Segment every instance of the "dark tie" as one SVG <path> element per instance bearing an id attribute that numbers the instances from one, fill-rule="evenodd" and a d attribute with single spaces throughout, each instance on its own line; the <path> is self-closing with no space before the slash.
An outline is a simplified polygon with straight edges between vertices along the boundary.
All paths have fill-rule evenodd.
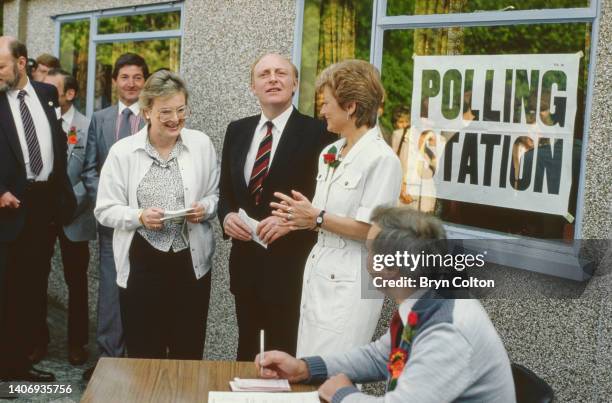
<path id="1" fill-rule="evenodd" d="M 118 139 L 121 139 L 132 135 L 130 120 L 131 115 L 133 114 L 130 108 L 126 108 L 122 111 L 119 128 Z"/>
<path id="2" fill-rule="evenodd" d="M 249 192 L 254 198 L 256 205 L 260 205 L 263 189 L 263 181 L 267 175 L 271 152 L 272 144 L 272 133 L 273 123 L 270 121 L 266 122 L 267 127 L 267 131 L 260 143 L 248 186 Z"/>
<path id="3" fill-rule="evenodd" d="M 392 349 L 399 346 L 401 338 L 401 336 L 404 326 L 401 320 L 399 313 L 399 308 L 393 315 L 389 326 L 391 337 L 391 347 Z"/>
<path id="4" fill-rule="evenodd" d="M 399 314 L 399 309 L 395 311 L 390 324 L 389 330 L 391 337 L 391 347 L 389 357 L 387 364 L 387 369 L 389 373 L 387 384 L 387 392 L 394 390 L 397 384 L 397 380 L 402 371 L 407 359 L 407 352 L 401 351 L 399 349 L 400 344 L 404 327 Z"/>
<path id="5" fill-rule="evenodd" d="M 40 147 L 33 120 L 27 105 L 24 100 L 24 98 L 28 93 L 24 90 L 20 90 L 18 94 L 19 106 L 28 150 L 30 167 L 32 173 L 36 176 L 38 176 L 42 170 L 43 164 Z"/>

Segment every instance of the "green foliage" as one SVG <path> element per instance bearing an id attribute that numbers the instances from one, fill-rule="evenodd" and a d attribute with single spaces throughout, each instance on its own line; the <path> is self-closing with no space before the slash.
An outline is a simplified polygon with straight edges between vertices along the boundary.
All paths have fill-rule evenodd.
<path id="1" fill-rule="evenodd" d="M 355 58 L 369 61 L 373 0 L 306 0 L 304 6 L 304 14 L 300 74 L 300 91 L 298 103 L 301 111 L 314 117 L 316 108 L 315 81 L 318 73 L 333 62 L 348 58 Z M 346 35 L 352 35 L 352 41 L 347 39 Z M 351 21 L 349 16 L 354 16 L 354 21 Z M 336 21 L 329 26 L 331 19 Z"/>
<path id="2" fill-rule="evenodd" d="M 369 60 L 370 56 L 371 29 L 372 23 L 373 0 L 360 0 L 354 2 L 356 18 L 355 25 L 356 40 L 355 53 L 355 58 L 363 60 Z"/>
<path id="3" fill-rule="evenodd" d="M 120 42 L 99 44 L 96 48 L 96 65 L 94 111 L 116 102 L 116 98 L 112 91 L 112 85 L 111 72 L 115 61 L 122 53 L 131 52 L 140 54 L 147 62 L 151 72 L 161 68 L 168 68 L 174 71 L 179 71 L 180 53 L 180 39 L 149 40 L 136 42 Z M 90 20 L 86 19 L 62 23 L 60 30 L 60 64 L 78 80 L 80 90 L 74 105 L 83 113 L 86 108 L 86 97 L 89 42 Z M 98 34 L 112 34 L 134 32 L 148 32 L 164 30 L 178 29 L 180 25 L 180 11 L 166 13 L 155 13 L 99 18 Z"/>
<path id="4" fill-rule="evenodd" d="M 62 67 L 76 78 L 80 88 L 75 101 L 75 107 L 84 114 L 86 107 L 87 70 L 90 22 L 89 18 L 77 21 L 62 23 L 60 31 L 60 54 L 59 56 Z"/>
<path id="5" fill-rule="evenodd" d="M 393 111 L 397 108 L 401 106 L 411 107 L 411 98 L 413 83 L 413 65 L 412 61 L 413 49 L 413 32 L 409 30 L 398 30 L 394 31 L 386 31 L 384 39 L 382 70 L 382 79 L 386 94 L 384 113 L 381 119 L 382 125 L 392 131 L 392 124 L 391 120 Z"/>
<path id="6" fill-rule="evenodd" d="M 96 64 L 96 75 L 97 79 L 95 109 L 100 109 L 117 102 L 116 94 L 112 92 L 112 86 L 110 73 L 112 69 L 115 61 L 122 53 L 131 52 L 138 54 L 144 58 L 148 65 L 150 73 L 162 68 L 169 69 L 173 71 L 179 71 L 180 53 L 180 39 L 176 38 L 172 39 L 152 40 L 109 43 L 101 44 L 97 46 Z"/>
<path id="7" fill-rule="evenodd" d="M 513 10 L 555 9 L 562 8 L 589 7 L 589 0 L 518 0 L 514 1 L 502 0 L 459 0 L 458 3 L 462 3 L 460 9 L 451 8 L 448 12 L 468 12 L 491 11 L 503 10 L 507 7 L 511 6 Z M 448 6 L 450 0 L 387 0 L 387 15 L 419 15 L 432 14 L 441 8 Z"/>
<path id="8" fill-rule="evenodd" d="M 98 22 L 98 34 L 109 34 L 139 32 L 151 32 L 167 30 L 174 30 L 180 28 L 180 11 L 165 13 L 152 13 L 135 15 L 119 16 L 100 18 Z"/>

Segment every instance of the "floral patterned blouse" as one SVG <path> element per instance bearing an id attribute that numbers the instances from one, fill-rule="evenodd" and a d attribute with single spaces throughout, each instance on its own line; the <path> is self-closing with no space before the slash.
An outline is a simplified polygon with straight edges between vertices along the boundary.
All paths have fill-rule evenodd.
<path id="1" fill-rule="evenodd" d="M 147 135 L 145 146 L 145 151 L 153 160 L 151 167 L 138 186 L 137 191 L 138 208 L 145 209 L 154 207 L 166 210 L 179 210 L 185 208 L 183 183 L 178 162 L 178 157 L 184 146 L 179 138 L 170 153 L 167 160 L 164 160 L 150 142 Z M 184 218 L 165 221 L 161 230 L 151 230 L 144 227 L 137 228 L 138 233 L 155 249 L 165 252 L 172 251 L 177 252 L 188 248 L 189 244 L 187 229 Z"/>

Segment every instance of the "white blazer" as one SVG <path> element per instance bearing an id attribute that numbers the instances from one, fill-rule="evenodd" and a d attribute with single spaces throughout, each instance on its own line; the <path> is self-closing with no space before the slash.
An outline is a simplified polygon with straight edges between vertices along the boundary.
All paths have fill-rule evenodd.
<path id="1" fill-rule="evenodd" d="M 148 129 L 147 125 L 137 133 L 120 140 L 112 146 L 101 172 L 96 205 L 94 213 L 98 221 L 103 225 L 114 228 L 113 249 L 117 273 L 117 284 L 126 289 L 130 270 L 129 259 L 129 250 L 136 229 L 142 225 L 138 220 L 139 211 L 137 196 L 138 185 L 149 170 L 153 161 L 145 151 L 145 143 Z M 210 270 L 214 246 L 214 238 L 209 220 L 215 217 L 218 200 L 219 166 L 213 145 L 209 137 L 200 131 L 185 129 L 181 131 L 182 142 L 185 147 L 178 157 L 178 161 L 184 187 L 184 196 L 186 208 L 198 200 L 205 208 L 205 220 L 197 224 L 188 223 L 189 244 L 196 278 L 201 278 Z"/>

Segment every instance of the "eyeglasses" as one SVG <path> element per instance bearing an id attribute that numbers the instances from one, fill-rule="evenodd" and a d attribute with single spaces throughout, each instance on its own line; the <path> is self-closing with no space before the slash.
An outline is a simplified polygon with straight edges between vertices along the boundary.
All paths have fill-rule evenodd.
<path id="1" fill-rule="evenodd" d="M 160 122 L 164 123 L 174 119 L 174 115 L 179 120 L 184 120 L 189 116 L 190 112 L 189 108 L 186 105 L 175 109 L 169 108 L 160 109 L 158 113 L 158 117 Z"/>

